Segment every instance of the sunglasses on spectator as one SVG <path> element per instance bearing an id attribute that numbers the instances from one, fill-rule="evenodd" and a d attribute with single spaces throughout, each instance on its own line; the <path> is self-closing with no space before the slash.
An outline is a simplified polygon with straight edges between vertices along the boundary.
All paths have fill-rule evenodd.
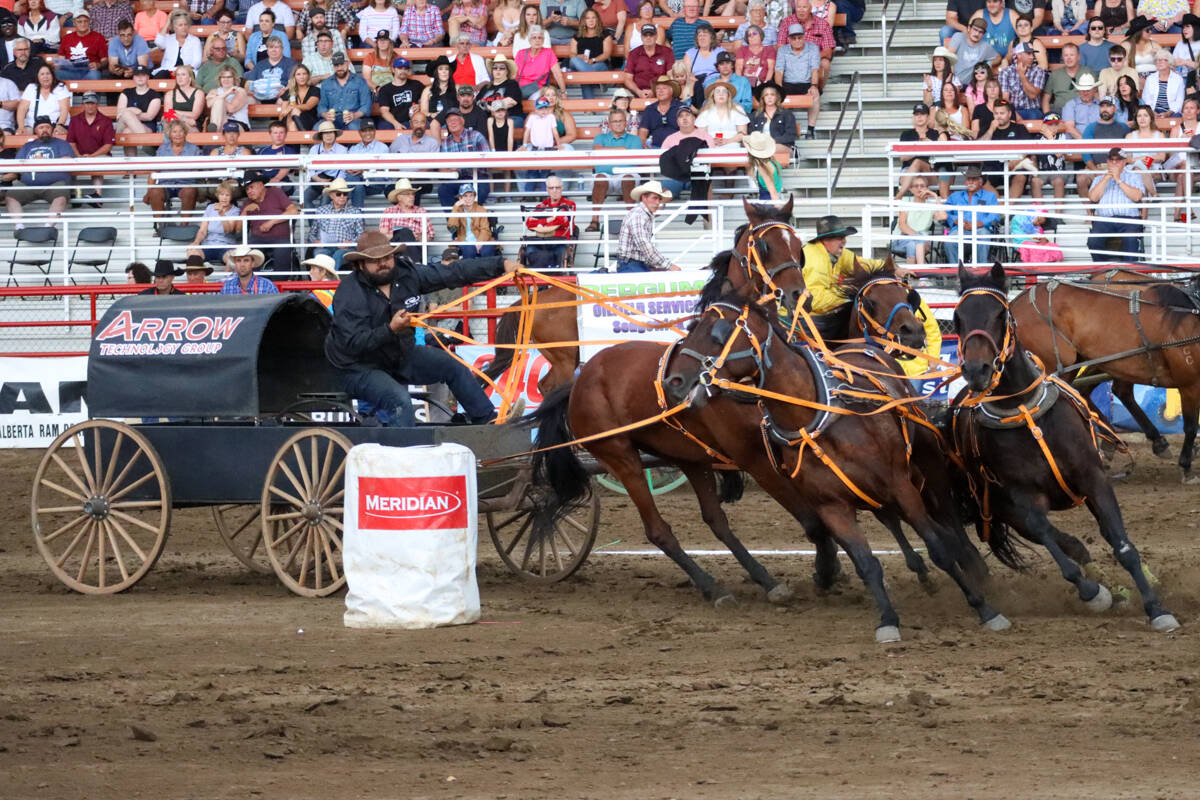
<path id="1" fill-rule="evenodd" d="M 1125 60 L 1125 56 L 1110 56 L 1110 62 L 1119 62 Z"/>

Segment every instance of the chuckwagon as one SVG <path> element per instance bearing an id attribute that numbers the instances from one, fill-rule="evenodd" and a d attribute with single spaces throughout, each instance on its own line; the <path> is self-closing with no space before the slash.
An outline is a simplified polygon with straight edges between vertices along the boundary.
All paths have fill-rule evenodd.
<path id="1" fill-rule="evenodd" d="M 273 571 L 290 590 L 304 596 L 328 596 L 344 586 L 341 559 L 345 455 L 355 443 L 414 446 L 454 442 L 470 448 L 479 462 L 529 450 L 529 431 L 511 426 L 421 424 L 414 428 L 383 427 L 360 415 L 342 394 L 322 349 L 331 316 L 308 294 L 244 296 L 207 295 L 127 298 L 114 303 L 96 328 L 89 354 L 87 396 L 89 419 L 64 431 L 45 452 L 34 479 L 30 506 L 36 544 L 57 578 L 76 591 L 92 594 L 118 593 L 138 583 L 162 553 L 174 509 L 209 506 L 218 533 L 243 565 L 262 573 Z M 527 535 L 536 491 L 527 459 L 515 459 L 478 469 L 478 506 L 502 561 L 524 579 L 549 583 L 568 577 L 586 560 L 598 530 L 598 499 L 563 519 L 552 542 L 535 546 Z"/>

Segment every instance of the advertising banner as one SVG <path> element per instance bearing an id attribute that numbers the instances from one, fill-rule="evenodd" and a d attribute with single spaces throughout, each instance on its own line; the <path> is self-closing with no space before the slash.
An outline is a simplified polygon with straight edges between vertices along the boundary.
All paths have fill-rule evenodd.
<path id="1" fill-rule="evenodd" d="M 650 323 L 659 323 L 684 319 L 692 314 L 701 290 L 713 273 L 707 270 L 613 274 L 609 273 L 579 274 L 577 278 L 580 286 L 606 295 L 638 310 L 637 317 Z M 581 346 L 581 361 L 587 360 L 614 339 L 671 342 L 678 336 L 668 328 L 647 328 L 632 322 L 600 304 L 588 303 L 579 306 L 578 317 L 579 341 L 598 341 L 607 343 Z M 665 295 L 660 297 L 640 298 L 641 295 Z"/>
<path id="2" fill-rule="evenodd" d="M 87 418 L 85 399 L 87 357 L 40 358 L 0 357 L 0 448 L 40 448 L 48 446 L 63 430 Z"/>

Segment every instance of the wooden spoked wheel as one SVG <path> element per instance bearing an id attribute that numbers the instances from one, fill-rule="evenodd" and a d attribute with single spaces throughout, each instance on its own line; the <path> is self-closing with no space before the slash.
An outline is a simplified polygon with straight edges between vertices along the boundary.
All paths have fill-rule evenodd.
<path id="1" fill-rule="evenodd" d="M 261 506 L 257 504 L 213 505 L 212 512 L 214 523 L 220 535 L 234 556 L 245 566 L 257 573 L 270 574 L 273 570 L 263 542 L 261 518 Z"/>
<path id="2" fill-rule="evenodd" d="M 169 480 L 160 458 L 144 435 L 122 423 L 105 420 L 92 420 L 70 427 L 51 444 L 42 459 L 34 479 L 31 502 L 32 526 L 37 547 L 57 578 L 72 589 L 86 594 L 112 594 L 132 587 L 153 567 L 165 544 L 172 511 Z"/>
<path id="3" fill-rule="evenodd" d="M 566 579 L 581 567 L 589 555 L 598 531 L 600 512 L 600 499 L 594 492 L 590 500 L 559 519 L 552 536 L 542 542 L 534 543 L 529 533 L 538 489 L 531 485 L 526 488 L 515 510 L 507 512 L 487 512 L 487 523 L 490 535 L 500 557 L 507 567 L 525 580 L 538 583 L 553 583 Z"/>
<path id="4" fill-rule="evenodd" d="M 344 435 L 328 428 L 311 428 L 297 432 L 283 444 L 273 460 L 266 476 L 260 508 L 260 526 L 269 561 L 277 576 L 292 592 L 307 597 L 327 596 L 341 589 L 346 582 L 342 567 L 342 552 L 345 458 L 352 445 Z"/>

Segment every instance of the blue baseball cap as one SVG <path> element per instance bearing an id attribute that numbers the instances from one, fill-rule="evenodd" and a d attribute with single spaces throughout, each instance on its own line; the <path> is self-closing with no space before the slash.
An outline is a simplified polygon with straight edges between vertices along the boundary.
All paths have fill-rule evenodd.
<path id="1" fill-rule="evenodd" d="M 393 60 L 392 65 L 393 68 L 411 68 L 411 62 L 406 58 L 402 57 L 398 57 Z"/>
<path id="2" fill-rule="evenodd" d="M 536 100 L 534 105 L 535 109 L 549 108 L 550 104 L 548 100 L 542 99 Z"/>

